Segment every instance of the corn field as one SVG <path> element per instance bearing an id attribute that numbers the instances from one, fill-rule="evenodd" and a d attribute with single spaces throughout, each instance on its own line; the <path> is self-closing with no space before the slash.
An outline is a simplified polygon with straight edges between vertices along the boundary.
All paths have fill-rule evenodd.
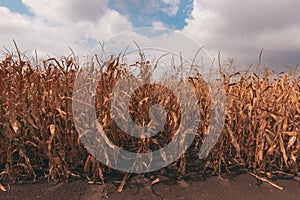
<path id="1" fill-rule="evenodd" d="M 87 177 L 89 180 L 106 182 L 114 170 L 103 165 L 87 152 L 80 140 L 75 128 L 72 113 L 72 102 L 73 86 L 80 64 L 75 56 L 64 57 L 60 59 L 50 58 L 40 63 L 33 59 L 29 59 L 18 52 L 17 54 L 7 54 L 0 64 L 0 181 L 31 179 L 37 180 L 44 178 L 51 180 L 67 180 L 71 178 Z M 230 173 L 232 166 L 238 166 L 246 171 L 268 178 L 279 175 L 284 175 L 290 177 L 299 176 L 300 162 L 300 74 L 288 72 L 276 74 L 265 67 L 264 71 L 260 74 L 255 73 L 245 74 L 239 72 L 232 74 L 223 73 L 223 81 L 227 96 L 226 119 L 221 136 L 217 144 L 205 160 L 199 160 L 197 153 L 203 141 L 210 118 L 210 98 L 204 81 L 200 78 L 195 77 L 188 80 L 194 88 L 199 99 L 199 107 L 201 118 L 197 135 L 192 145 L 184 155 L 166 168 L 175 172 L 180 176 L 186 176 L 195 173 L 207 173 L 220 174 L 226 172 Z M 146 123 L 150 105 L 160 103 L 168 109 L 167 123 L 157 136 L 142 141 L 127 135 L 118 128 L 114 121 L 110 108 L 111 93 L 118 80 L 127 72 L 119 57 L 102 60 L 98 59 L 95 68 L 99 68 L 101 75 L 96 94 L 96 104 L 98 121 L 103 126 L 105 133 L 114 144 L 125 149 L 137 152 L 144 152 L 157 149 L 165 145 L 170 141 L 180 122 L 180 110 L 175 98 L 171 101 L 166 101 L 166 96 L 171 95 L 169 91 L 158 85 L 146 85 L 136 91 L 132 99 L 130 110 L 136 123 L 141 124 Z M 158 173 L 164 173 L 163 169 Z"/>

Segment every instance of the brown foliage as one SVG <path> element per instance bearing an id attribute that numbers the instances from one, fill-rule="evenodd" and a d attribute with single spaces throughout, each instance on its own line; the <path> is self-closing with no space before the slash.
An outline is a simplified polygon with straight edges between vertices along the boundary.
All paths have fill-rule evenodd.
<path id="1" fill-rule="evenodd" d="M 71 176 L 76 177 L 84 175 L 93 180 L 99 179 L 104 183 L 104 177 L 111 169 L 106 168 L 87 152 L 81 144 L 75 129 L 72 116 L 72 100 L 73 84 L 79 67 L 74 57 L 65 57 L 60 60 L 53 58 L 44 60 L 41 66 L 28 61 L 25 57 L 8 55 L 0 64 L 0 162 L 1 178 L 7 177 L 15 179 L 23 176 L 36 178 L 43 174 L 49 179 L 62 179 L 66 180 Z M 256 173 L 270 175 L 278 173 L 284 173 L 298 176 L 300 167 L 300 87 L 299 74 L 276 74 L 266 71 L 263 76 L 258 76 L 254 73 L 248 76 L 237 73 L 229 76 L 224 74 L 224 84 L 227 94 L 227 102 L 226 121 L 219 141 L 201 167 L 213 169 L 215 173 L 220 173 L 223 166 L 239 165 L 245 169 Z M 120 130 L 114 122 L 110 109 L 110 102 L 112 90 L 119 78 L 126 72 L 126 68 L 117 59 L 108 59 L 108 65 L 104 68 L 104 63 L 98 62 L 101 73 L 101 77 L 97 90 L 96 108 L 100 108 L 97 114 L 99 121 L 103 126 L 106 134 L 114 144 L 138 152 L 156 149 L 167 144 L 180 122 L 180 113 L 176 98 L 168 99 L 168 89 L 155 85 L 146 85 L 137 91 L 132 99 L 131 111 L 137 124 L 146 124 L 150 106 L 156 103 L 161 103 L 167 107 L 169 111 L 166 124 L 158 136 L 145 140 L 140 141 L 132 138 Z M 201 117 L 198 135 L 189 151 L 177 161 L 169 166 L 182 174 L 190 172 L 189 164 L 196 162 L 197 152 L 204 136 L 209 123 L 210 113 L 210 101 L 206 86 L 202 79 L 193 78 L 189 80 L 196 90 Z M 234 83 L 231 77 L 235 77 Z"/>

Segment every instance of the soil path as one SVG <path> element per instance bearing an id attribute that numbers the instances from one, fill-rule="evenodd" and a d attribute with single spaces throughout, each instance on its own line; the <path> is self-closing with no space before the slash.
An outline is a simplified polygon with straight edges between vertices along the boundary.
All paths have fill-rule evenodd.
<path id="1" fill-rule="evenodd" d="M 150 184 L 133 184 L 129 182 L 125 187 L 123 193 L 118 193 L 115 185 L 109 183 L 108 190 L 109 199 L 116 200 L 153 200 L 160 199 L 201 200 L 199 199 L 208 200 L 230 200 L 250 200 L 254 199 L 259 200 L 300 200 L 300 182 L 292 180 L 278 180 L 273 182 L 284 188 L 283 190 L 277 189 L 266 183 L 260 183 L 253 177 L 247 174 L 243 174 L 235 177 L 233 180 L 225 179 L 218 177 L 211 177 L 203 181 L 172 182 L 158 183 L 151 187 Z M 0 200 L 33 200 L 37 199 L 42 200 L 98 200 L 103 199 L 103 189 L 101 185 L 94 185 L 90 184 L 85 180 L 78 180 L 68 183 L 46 183 L 48 182 L 20 184 L 11 185 L 10 192 L 0 192 Z"/>

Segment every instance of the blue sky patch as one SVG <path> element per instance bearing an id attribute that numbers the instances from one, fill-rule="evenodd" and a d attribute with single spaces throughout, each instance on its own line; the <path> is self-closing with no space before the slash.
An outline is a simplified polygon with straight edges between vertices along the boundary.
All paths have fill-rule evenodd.
<path id="1" fill-rule="evenodd" d="M 179 8 L 175 16 L 163 11 L 168 5 L 160 1 L 134 0 L 121 1 L 115 0 L 110 0 L 109 3 L 109 7 L 115 10 L 121 14 L 126 16 L 132 23 L 134 27 L 147 27 L 152 26 L 152 22 L 162 22 L 167 28 L 178 29 L 183 29 L 186 24 L 185 19 L 190 18 L 191 12 L 193 9 L 193 0 L 181 1 L 180 2 Z"/>
<path id="2" fill-rule="evenodd" d="M 0 7 L 7 7 L 10 11 L 19 13 L 24 14 L 31 16 L 32 14 L 27 7 L 23 4 L 21 0 L 0 0 Z"/>

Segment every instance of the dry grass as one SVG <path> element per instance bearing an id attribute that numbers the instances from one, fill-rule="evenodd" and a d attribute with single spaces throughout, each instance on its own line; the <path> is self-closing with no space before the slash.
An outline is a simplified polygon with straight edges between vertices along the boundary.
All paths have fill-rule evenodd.
<path id="1" fill-rule="evenodd" d="M 34 64 L 22 55 L 8 55 L 0 64 L 0 170 L 0 180 L 8 178 L 16 180 L 23 177 L 32 178 L 44 177 L 55 180 L 60 179 L 66 180 L 71 177 L 77 177 L 86 176 L 90 179 L 104 181 L 111 169 L 104 166 L 88 153 L 81 144 L 74 126 L 72 115 L 72 97 L 74 80 L 79 67 L 74 57 L 65 57 L 59 60 L 53 58 L 43 61 L 41 66 Z M 229 171 L 231 166 L 237 165 L 242 166 L 245 170 L 269 177 L 280 174 L 285 174 L 289 176 L 299 176 L 300 162 L 300 87 L 299 74 L 282 73 L 277 75 L 267 70 L 259 77 L 254 73 L 246 76 L 238 73 L 223 76 L 228 100 L 227 104 L 226 121 L 219 141 L 206 160 L 200 161 L 197 157 L 197 152 L 202 143 L 210 118 L 210 100 L 205 83 L 198 76 L 189 80 L 196 90 L 201 118 L 198 135 L 186 154 L 168 167 L 183 175 L 194 171 L 201 173 L 207 169 L 212 169 L 214 173 L 221 173 L 224 168 Z M 118 80 L 126 73 L 126 69 L 119 59 L 107 59 L 106 64 L 100 61 L 95 64 L 101 75 L 97 89 L 96 108 L 100 108 L 97 114 L 99 121 L 103 126 L 105 132 L 112 142 L 122 148 L 138 152 L 153 150 L 157 149 L 165 145 L 170 141 L 180 122 L 180 110 L 175 98 L 169 98 L 172 94 L 165 88 L 155 85 L 146 85 L 135 92 L 130 109 L 135 122 L 139 124 L 146 124 L 149 120 L 147 114 L 151 105 L 161 102 L 168 110 L 167 122 L 162 131 L 155 137 L 144 140 L 139 140 L 129 136 L 120 130 L 114 122 L 110 108 L 111 93 Z"/>

